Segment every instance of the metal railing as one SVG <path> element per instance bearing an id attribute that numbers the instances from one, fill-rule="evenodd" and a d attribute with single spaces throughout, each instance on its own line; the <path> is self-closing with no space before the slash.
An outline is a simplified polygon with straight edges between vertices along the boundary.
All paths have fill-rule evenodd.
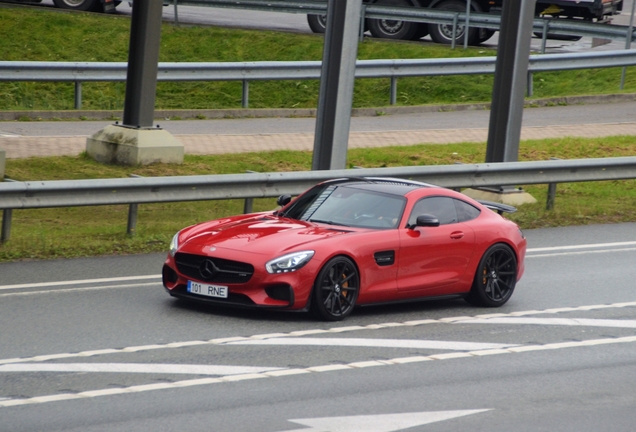
<path id="1" fill-rule="evenodd" d="M 388 19 L 439 24 L 449 24 L 462 27 L 467 21 L 470 27 L 478 27 L 499 30 L 500 26 L 500 15 L 494 14 L 471 12 L 468 17 L 465 12 L 448 11 L 434 9 L 413 7 L 394 7 L 375 5 L 363 5 L 363 13 L 366 19 Z M 173 6 L 205 6 L 209 7 L 242 9 L 301 14 L 314 14 L 323 15 L 327 12 L 327 1 L 235 0 L 169 0 Z M 532 31 L 543 34 L 544 38 L 549 34 L 576 36 L 584 36 L 616 40 L 626 40 L 629 33 L 629 27 L 604 23 L 570 19 L 534 18 Z M 178 23 L 178 11 L 175 15 L 175 22 Z M 636 40 L 636 36 L 632 30 L 632 40 Z"/>
<path id="2" fill-rule="evenodd" d="M 243 109 L 249 107 L 249 82 L 264 80 L 307 80 L 320 79 L 321 61 L 275 62 L 188 63 L 159 63 L 158 74 L 158 81 L 169 82 L 202 81 L 243 81 L 242 100 Z M 82 100 L 81 87 L 82 82 L 122 82 L 126 80 L 127 62 L 44 62 L 10 61 L 0 63 L 0 81 L 30 81 L 75 82 L 75 109 L 81 109 Z M 496 57 L 487 57 L 435 59 L 357 60 L 355 78 L 390 78 L 390 104 L 396 104 L 397 86 L 397 78 L 408 77 L 484 74 L 494 74 Z M 532 96 L 533 73 L 564 70 L 636 66 L 636 50 L 617 50 L 613 51 L 536 55 L 530 56 L 528 71 L 528 96 Z"/>
<path id="3" fill-rule="evenodd" d="M 10 237 L 11 217 L 14 209 L 112 205 L 129 205 L 128 233 L 132 234 L 136 225 L 135 216 L 138 204 L 208 200 L 269 198 L 285 194 L 296 195 L 317 183 L 328 179 L 346 177 L 396 177 L 417 180 L 450 188 L 472 188 L 514 185 L 548 184 L 629 179 L 636 179 L 636 157 L 521 162 L 511 162 L 491 164 L 470 164 L 431 166 L 418 166 L 387 168 L 369 168 L 323 171 L 283 172 L 189 176 L 107 179 L 16 182 L 0 182 L 0 207 L 3 211 L 1 242 L 7 241 Z M 554 196 L 548 196 L 548 203 L 554 203 Z"/>

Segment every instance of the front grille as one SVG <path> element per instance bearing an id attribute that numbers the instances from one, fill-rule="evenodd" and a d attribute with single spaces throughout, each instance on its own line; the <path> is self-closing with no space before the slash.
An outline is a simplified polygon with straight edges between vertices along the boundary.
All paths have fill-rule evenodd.
<path id="1" fill-rule="evenodd" d="M 184 275 L 191 278 L 207 282 L 239 284 L 248 282 L 254 272 L 254 268 L 251 264 L 234 261 L 211 257 L 181 253 L 175 254 L 175 261 L 179 272 Z"/>

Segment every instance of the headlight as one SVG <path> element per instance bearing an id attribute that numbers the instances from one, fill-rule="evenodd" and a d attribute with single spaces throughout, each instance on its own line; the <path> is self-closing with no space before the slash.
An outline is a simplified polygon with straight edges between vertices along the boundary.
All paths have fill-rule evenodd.
<path id="1" fill-rule="evenodd" d="M 299 252 L 291 253 L 272 260 L 266 263 L 266 268 L 269 273 L 279 273 L 292 272 L 297 270 L 306 264 L 313 256 L 315 252 L 313 251 L 301 251 Z"/>
<path id="2" fill-rule="evenodd" d="M 169 251 L 170 255 L 174 257 L 174 255 L 175 255 L 179 245 L 178 243 L 178 239 L 180 232 L 177 232 L 173 237 L 170 243 L 170 247 Z"/>

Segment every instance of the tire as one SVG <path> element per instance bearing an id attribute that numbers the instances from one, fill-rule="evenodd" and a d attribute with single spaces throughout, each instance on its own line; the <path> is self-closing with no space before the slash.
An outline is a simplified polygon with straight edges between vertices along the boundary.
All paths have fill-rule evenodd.
<path id="1" fill-rule="evenodd" d="M 320 318 L 327 321 L 340 321 L 347 317 L 353 310 L 359 293 L 360 285 L 360 279 L 358 271 L 353 261 L 346 257 L 340 256 L 332 259 L 326 263 L 320 271 L 314 285 L 312 303 L 312 311 Z"/>
<path id="2" fill-rule="evenodd" d="M 68 9 L 82 11 L 89 11 L 98 12 L 103 11 L 103 6 L 101 0 L 53 0 L 56 7 L 64 9 Z"/>
<path id="3" fill-rule="evenodd" d="M 434 42 L 444 44 L 451 44 L 453 39 L 453 26 L 450 24 L 429 24 L 429 32 L 431 37 Z M 435 6 L 435 9 L 462 12 L 466 12 L 466 3 L 461 0 L 446 0 Z M 468 45 L 476 45 L 480 43 L 480 29 L 478 28 L 470 27 L 468 34 Z M 459 22 L 456 28 L 455 41 L 456 45 L 464 42 L 464 32 L 465 26 Z"/>
<path id="4" fill-rule="evenodd" d="M 482 28 L 480 29 L 479 38 L 479 42 L 480 44 L 487 41 L 488 40 L 495 34 L 495 31 L 490 29 Z"/>
<path id="5" fill-rule="evenodd" d="M 469 293 L 466 297 L 466 301 L 471 304 L 479 306 L 492 307 L 498 307 L 504 305 L 510 298 L 514 290 L 517 279 L 517 262 L 515 254 L 510 247 L 504 244 L 497 244 L 490 247 L 485 253 L 481 259 L 474 278 L 473 284 Z"/>
<path id="6" fill-rule="evenodd" d="M 324 34 L 326 29 L 326 15 L 307 15 L 307 21 L 311 30 L 315 33 L 320 34 Z"/>
<path id="7" fill-rule="evenodd" d="M 416 37 L 421 26 L 420 23 L 395 20 L 371 19 L 373 20 L 369 20 L 369 31 L 373 37 L 398 40 L 412 40 L 420 38 L 424 36 Z M 407 7 L 413 5 L 407 0 L 380 0 L 374 4 L 384 6 Z"/>

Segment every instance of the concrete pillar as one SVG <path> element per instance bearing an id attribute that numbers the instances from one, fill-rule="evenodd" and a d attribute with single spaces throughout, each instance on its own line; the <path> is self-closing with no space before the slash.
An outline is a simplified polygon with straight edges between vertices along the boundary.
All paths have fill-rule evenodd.
<path id="1" fill-rule="evenodd" d="M 102 163 L 115 163 L 127 165 L 145 165 L 153 163 L 183 163 L 184 146 L 165 130 L 153 127 L 154 110 L 160 43 L 160 34 L 162 19 L 162 2 L 151 0 L 136 0 L 133 4 L 125 101 L 124 108 L 123 125 L 111 125 L 97 132 L 87 139 L 86 151 L 89 156 Z"/>

